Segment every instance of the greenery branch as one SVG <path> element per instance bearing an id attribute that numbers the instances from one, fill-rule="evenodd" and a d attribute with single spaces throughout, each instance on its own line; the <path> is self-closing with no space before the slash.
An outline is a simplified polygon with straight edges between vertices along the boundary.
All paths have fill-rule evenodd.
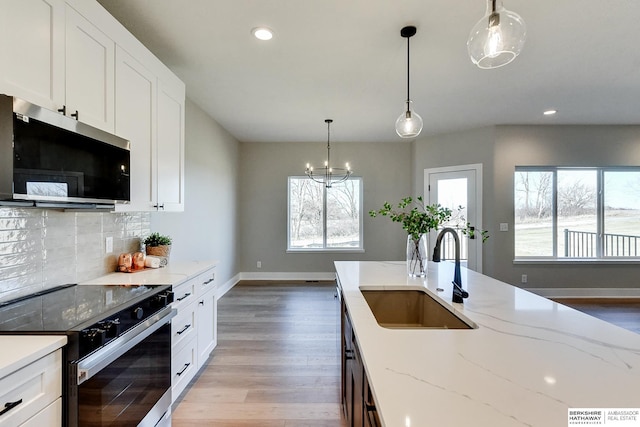
<path id="1" fill-rule="evenodd" d="M 387 216 L 394 222 L 398 222 L 402 224 L 402 228 L 409 234 L 414 241 L 418 241 L 421 235 L 437 229 L 442 225 L 447 223 L 452 220 L 459 221 L 464 223 L 465 219 L 461 214 L 463 207 L 459 206 L 454 216 L 454 211 L 439 204 L 426 205 L 422 197 L 418 196 L 415 200 L 411 197 L 406 197 L 401 200 L 395 209 L 389 202 L 384 202 L 383 207 L 378 210 L 372 210 L 368 212 L 371 217 L 383 216 Z M 477 234 L 481 234 L 483 243 L 489 238 L 487 230 L 475 230 L 467 221 L 465 227 L 456 226 L 465 235 L 473 239 Z"/>

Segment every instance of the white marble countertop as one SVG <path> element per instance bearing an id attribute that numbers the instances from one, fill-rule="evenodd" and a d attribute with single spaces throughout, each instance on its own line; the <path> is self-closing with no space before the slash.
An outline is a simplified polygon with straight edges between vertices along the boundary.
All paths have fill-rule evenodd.
<path id="1" fill-rule="evenodd" d="M 461 282 L 470 295 L 463 304 L 451 303 L 453 266 L 451 262 L 430 263 L 427 279 L 407 278 L 404 262 L 340 262 L 335 264 L 380 417 L 385 427 L 468 426 L 567 426 L 569 408 L 640 408 L 640 335 L 602 321 L 521 289 L 463 268 Z M 478 325 L 476 330 L 405 330 L 379 327 L 359 288 L 411 288 L 424 289 Z"/>
<path id="2" fill-rule="evenodd" d="M 140 271 L 129 273 L 115 272 L 80 284 L 85 285 L 143 285 L 147 284 L 168 285 L 176 285 L 215 266 L 218 262 L 211 260 L 209 261 L 190 261 L 176 262 L 170 261 L 168 265 L 164 267 L 155 269 L 149 268 Z"/>
<path id="3" fill-rule="evenodd" d="M 37 335 L 24 336 L 20 335 L 4 335 L 0 337 L 0 348 L 4 349 L 0 354 L 0 379 L 12 373 L 67 344 L 67 336 Z"/>

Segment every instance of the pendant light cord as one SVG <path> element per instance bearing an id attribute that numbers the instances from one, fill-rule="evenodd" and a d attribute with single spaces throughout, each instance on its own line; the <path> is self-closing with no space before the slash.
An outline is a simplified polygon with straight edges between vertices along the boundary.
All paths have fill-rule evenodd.
<path id="1" fill-rule="evenodd" d="M 409 45 L 411 36 L 407 37 L 407 110 L 409 110 L 410 94 L 410 47 Z"/>

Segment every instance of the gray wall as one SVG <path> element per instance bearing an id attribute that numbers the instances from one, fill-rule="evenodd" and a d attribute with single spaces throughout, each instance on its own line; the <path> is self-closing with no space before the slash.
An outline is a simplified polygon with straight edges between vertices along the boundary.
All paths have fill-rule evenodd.
<path id="1" fill-rule="evenodd" d="M 304 272 L 327 273 L 334 271 L 333 260 L 401 260 L 404 256 L 406 235 L 399 225 L 385 218 L 370 218 L 367 211 L 379 208 L 386 201 L 394 202 L 411 193 L 411 144 L 399 141 L 392 143 L 332 143 L 332 158 L 337 163 L 349 161 L 356 175 L 363 177 L 364 197 L 364 253 L 347 254 L 343 253 L 286 253 L 287 243 L 287 176 L 304 175 L 304 167 L 308 161 L 319 166 L 326 157 L 326 143 L 302 143 L 298 144 L 282 143 L 241 143 L 239 234 L 241 251 L 240 260 L 240 272 Z M 256 261 L 262 261 L 262 268 L 257 270 Z"/>
<path id="2" fill-rule="evenodd" d="M 491 237 L 483 246 L 483 270 L 485 274 L 519 286 L 522 273 L 528 275 L 527 288 L 631 288 L 640 286 L 638 278 L 639 266 L 630 264 L 557 264 L 545 263 L 514 264 L 513 205 L 513 177 L 515 166 L 529 165 L 582 166 L 636 166 L 640 164 L 640 126 L 498 126 L 419 139 L 414 144 L 413 184 L 417 191 L 423 191 L 423 174 L 425 168 L 474 163 L 483 163 L 483 227 L 489 231 Z M 498 232 L 500 222 L 510 223 L 509 232 Z"/>
<path id="3" fill-rule="evenodd" d="M 187 99 L 185 125 L 185 211 L 177 213 L 158 212 L 151 215 L 151 230 L 170 235 L 173 239 L 171 260 L 218 260 L 217 275 L 219 285 L 226 283 L 239 272 L 237 262 L 238 247 L 237 242 L 238 227 L 237 220 L 239 187 L 238 183 L 239 143 L 231 135 L 194 103 Z"/>

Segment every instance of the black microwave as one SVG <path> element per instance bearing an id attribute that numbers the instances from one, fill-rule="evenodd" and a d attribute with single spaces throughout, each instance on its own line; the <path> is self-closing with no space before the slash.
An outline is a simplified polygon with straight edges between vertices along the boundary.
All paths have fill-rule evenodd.
<path id="1" fill-rule="evenodd" d="M 64 208 L 111 208 L 118 203 L 130 203 L 130 143 L 126 140 L 53 111 L 35 105 L 20 99 L 0 94 L 0 205 Z"/>

